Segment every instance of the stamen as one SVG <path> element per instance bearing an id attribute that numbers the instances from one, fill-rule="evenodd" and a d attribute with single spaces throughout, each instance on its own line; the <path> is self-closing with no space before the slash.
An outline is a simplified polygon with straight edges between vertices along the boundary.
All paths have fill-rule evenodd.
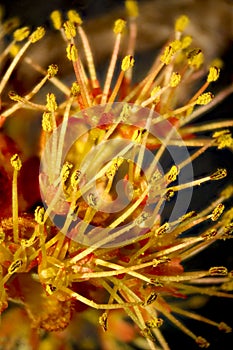
<path id="1" fill-rule="evenodd" d="M 11 157 L 11 164 L 14 170 L 13 171 L 12 191 L 12 207 L 13 227 L 13 238 L 15 243 L 17 243 L 19 240 L 19 236 L 18 217 L 18 197 L 17 180 L 18 174 L 21 168 L 22 164 L 18 154 L 15 154 L 15 155 Z"/>
<path id="2" fill-rule="evenodd" d="M 116 37 L 112 55 L 107 74 L 104 86 L 101 102 L 101 104 L 105 104 L 107 101 L 108 96 L 113 76 L 115 68 L 121 40 L 123 29 L 124 31 L 125 25 L 125 21 L 119 19 L 115 21 L 114 29 L 113 30 L 116 35 Z"/>

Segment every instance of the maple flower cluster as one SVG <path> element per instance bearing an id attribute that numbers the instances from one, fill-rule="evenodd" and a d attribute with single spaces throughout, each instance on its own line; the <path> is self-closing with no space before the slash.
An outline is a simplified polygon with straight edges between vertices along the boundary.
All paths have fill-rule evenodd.
<path id="1" fill-rule="evenodd" d="M 1 109 L 0 180 L 1 184 L 0 265 L 0 306 L 3 327 L 1 345 L 8 344 L 10 335 L 13 349 L 22 338 L 29 349 L 44 349 L 48 343 L 56 348 L 61 342 L 66 350 L 71 349 L 75 324 L 82 321 L 82 315 L 92 310 L 96 323 L 102 348 L 116 348 L 117 327 L 123 327 L 124 342 L 130 342 L 143 349 L 170 349 L 163 333 L 164 325 L 168 320 L 190 337 L 202 348 L 208 348 L 209 342 L 201 335 L 196 335 L 182 321 L 184 316 L 216 327 L 226 333 L 232 330 L 225 322 L 216 322 L 187 309 L 188 302 L 196 295 L 232 298 L 233 272 L 222 266 L 211 266 L 207 269 L 190 271 L 185 269 L 186 262 L 218 240 L 227 240 L 233 236 L 233 212 L 229 204 L 233 194 L 233 184 L 224 182 L 228 175 L 226 169 L 217 167 L 210 173 L 200 177 L 192 170 L 208 149 L 221 150 L 225 148 L 233 150 L 233 141 L 230 130 L 233 120 L 213 121 L 199 125 L 191 123 L 233 92 L 232 85 L 215 96 L 207 88 L 218 79 L 220 72 L 218 60 L 205 69 L 203 51 L 192 47 L 192 38 L 185 33 L 190 20 L 184 15 L 176 20 L 172 36 L 161 50 L 143 79 L 135 84 L 133 78 L 138 10 L 136 1 L 125 1 L 129 20 L 117 19 L 113 28 L 114 44 L 103 87 L 99 82 L 90 45 L 79 14 L 73 10 L 68 11 L 66 20 L 59 11 L 52 12 L 51 19 L 55 30 L 59 32 L 64 43 L 64 61 L 73 66 L 73 80 L 69 86 L 59 78 L 59 67 L 52 62 L 46 70 L 27 54 L 29 47 L 43 41 L 46 29 L 39 27 L 32 32 L 28 27 L 18 28 L 17 20 L 9 20 L 0 26 L 0 40 L 13 33 L 11 43 L 2 44 L 0 89 Z M 41 114 L 41 127 L 39 139 L 39 164 L 29 159 L 30 177 L 25 178 L 29 165 L 20 147 L 6 133 L 8 120 L 14 118 L 16 125 L 24 120 L 24 111 Z M 21 64 L 26 64 L 31 71 L 41 75 L 41 79 L 25 94 L 10 89 L 14 73 Z M 196 211 L 190 205 L 194 188 L 221 181 L 224 186 L 213 201 Z M 125 56 L 120 60 L 122 37 L 127 37 L 128 43 Z M 10 316 L 22 320 L 21 329 L 11 324 Z M 197 78 L 205 77 L 205 81 L 199 88 Z M 186 300 L 185 308 L 178 301 Z M 133 322 L 125 322 L 125 315 Z M 9 308 L 14 303 L 20 308 Z M 187 97 L 187 86 L 191 95 Z M 190 82 L 194 86 L 190 92 Z"/>

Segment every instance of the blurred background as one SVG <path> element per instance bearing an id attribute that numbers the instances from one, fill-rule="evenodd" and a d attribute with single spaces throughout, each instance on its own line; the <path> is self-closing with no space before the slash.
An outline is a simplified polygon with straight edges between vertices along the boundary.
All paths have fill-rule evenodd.
<path id="1" fill-rule="evenodd" d="M 216 57 L 221 57 L 224 63 L 220 78 L 211 88 L 215 94 L 233 81 L 233 1 L 215 0 L 170 0 L 166 1 L 160 0 L 152 0 L 150 1 L 139 1 L 140 14 L 139 21 L 135 71 L 135 81 L 140 79 L 149 67 L 160 47 L 168 38 L 172 31 L 174 19 L 181 14 L 188 14 L 191 19 L 189 31 L 196 40 L 195 44 L 201 47 L 206 55 L 207 63 Z M 98 76 L 104 75 L 112 48 L 112 35 L 111 30 L 114 20 L 120 17 L 125 17 L 124 0 L 56 0 L 50 1 L 12 0 L 0 1 L 5 10 L 4 19 L 15 16 L 20 17 L 21 25 L 29 25 L 33 28 L 39 25 L 45 25 L 49 31 L 51 27 L 49 16 L 53 10 L 58 9 L 64 12 L 69 9 L 74 8 L 80 13 L 84 20 L 84 25 L 92 46 L 95 60 L 98 64 Z M 187 263 L 188 268 L 201 269 L 221 265 L 228 267 L 230 271 L 233 267 L 233 248 L 232 239 L 226 242 L 220 241 Z M 202 335 L 211 342 L 210 350 L 230 350 L 233 346 L 233 339 L 232 334 L 224 334 L 209 326 L 204 325 L 195 321 L 191 321 L 184 319 L 185 324 L 196 333 Z M 224 321 L 233 327 L 232 318 L 232 300 L 213 298 L 197 312 L 209 318 L 218 321 Z M 233 157 L 230 151 L 212 153 L 209 151 L 206 157 L 202 159 L 203 174 L 217 167 L 226 167 L 230 173 L 229 182 L 233 182 Z M 197 349 L 195 343 L 170 324 L 163 327 L 165 336 L 170 344 L 172 350 Z M 52 32 L 48 37 L 49 56 L 44 57 L 44 51 L 39 52 L 37 47 L 31 54 L 37 56 L 42 65 L 46 67 L 47 63 L 56 63 L 60 48 L 54 39 Z M 212 111 L 204 116 L 205 120 L 222 119 L 233 119 L 232 95 Z M 202 189 L 193 200 L 198 210 L 198 203 Z M 213 196 L 216 189 L 216 182 L 212 189 Z M 70 72 L 64 68 L 64 75 Z M 76 349 L 84 350 L 77 345 Z M 97 345 L 95 350 L 101 350 Z M 217 187 L 220 191 L 221 183 Z M 126 349 L 123 345 L 122 349 Z"/>

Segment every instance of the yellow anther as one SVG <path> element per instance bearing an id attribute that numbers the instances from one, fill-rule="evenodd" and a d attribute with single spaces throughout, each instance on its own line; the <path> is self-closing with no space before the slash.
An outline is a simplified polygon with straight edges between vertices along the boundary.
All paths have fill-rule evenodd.
<path id="1" fill-rule="evenodd" d="M 159 102 L 160 100 L 160 93 L 159 93 L 161 89 L 161 87 L 159 86 L 155 86 L 152 90 L 150 95 L 152 96 L 150 97 L 154 97 L 153 103 L 155 103 L 155 104 Z"/>
<path id="2" fill-rule="evenodd" d="M 82 24 L 82 20 L 79 14 L 74 10 L 70 10 L 67 12 L 67 16 L 69 20 L 70 21 L 76 24 L 80 25 Z"/>
<path id="3" fill-rule="evenodd" d="M 219 330 L 224 332 L 226 333 L 230 333 L 232 332 L 232 328 L 229 326 L 224 322 L 220 322 L 218 326 L 218 328 Z"/>
<path id="4" fill-rule="evenodd" d="M 125 2 L 125 6 L 129 17 L 137 17 L 138 15 L 138 5 L 137 1 L 133 0 L 126 0 Z"/>
<path id="5" fill-rule="evenodd" d="M 209 270 L 209 274 L 212 276 L 226 276 L 228 273 L 228 271 L 226 267 L 222 266 L 217 266 L 219 267 L 211 267 Z"/>
<path id="6" fill-rule="evenodd" d="M 185 15 L 180 16 L 176 21 L 175 24 L 175 31 L 179 32 L 183 32 L 189 23 L 189 18 Z"/>
<path id="7" fill-rule="evenodd" d="M 200 348 L 208 348 L 210 344 L 206 339 L 200 336 L 198 336 L 195 340 L 197 344 Z"/>
<path id="8" fill-rule="evenodd" d="M 30 32 L 30 31 L 29 27 L 22 27 L 24 28 L 17 29 L 14 33 L 13 35 L 15 40 L 18 41 L 22 41 L 29 36 Z"/>
<path id="9" fill-rule="evenodd" d="M 66 21 L 63 26 L 64 26 L 65 34 L 67 39 L 70 40 L 76 36 L 76 29 L 74 23 L 70 21 Z"/>
<path id="10" fill-rule="evenodd" d="M 40 26 L 41 27 L 37 27 L 37 28 L 29 37 L 30 42 L 33 43 L 37 42 L 38 41 L 43 38 L 43 37 L 45 34 L 45 30 L 44 28 Z"/>
<path id="11" fill-rule="evenodd" d="M 35 208 L 34 217 L 36 222 L 41 225 L 44 223 L 44 219 L 45 211 L 44 207 L 37 206 L 36 210 Z"/>
<path id="12" fill-rule="evenodd" d="M 61 176 L 64 183 L 69 177 L 70 173 L 70 172 L 73 167 L 73 164 L 69 163 L 70 162 L 65 162 L 63 166 L 61 172 Z"/>
<path id="13" fill-rule="evenodd" d="M 48 78 L 50 79 L 56 75 L 58 71 L 58 66 L 54 64 L 53 64 L 49 65 L 49 66 L 47 70 Z"/>
<path id="14" fill-rule="evenodd" d="M 172 48 L 174 50 L 174 54 L 175 53 L 179 50 L 181 49 L 182 45 L 181 41 L 179 40 L 175 40 L 173 41 L 169 44 Z"/>
<path id="15" fill-rule="evenodd" d="M 99 318 L 99 323 L 101 327 L 102 327 L 104 331 L 107 331 L 107 314 L 105 311 Z"/>
<path id="16" fill-rule="evenodd" d="M 156 86 L 152 89 L 151 93 L 151 97 L 156 95 L 161 89 L 161 87 L 160 86 Z"/>
<path id="17" fill-rule="evenodd" d="M 151 304 L 155 301 L 157 297 L 157 293 L 156 292 L 152 292 L 147 298 L 145 302 L 145 304 L 146 306 Z"/>
<path id="18" fill-rule="evenodd" d="M 139 143 L 141 142 L 142 131 L 140 130 L 135 130 L 132 137 L 132 141 Z"/>
<path id="19" fill-rule="evenodd" d="M 76 96 L 80 94 L 81 90 L 79 84 L 76 82 L 74 82 L 71 87 L 71 94 L 74 96 Z"/>
<path id="20" fill-rule="evenodd" d="M 47 102 L 46 107 L 48 110 L 48 111 L 52 112 L 56 112 L 55 111 L 57 108 L 56 98 L 54 94 L 52 93 L 48 93 L 46 97 L 47 97 Z"/>
<path id="21" fill-rule="evenodd" d="M 226 129 L 222 130 L 214 132 L 213 137 L 214 139 L 218 139 L 220 137 L 224 136 L 228 134 L 230 134 L 230 130 L 229 129 Z"/>
<path id="22" fill-rule="evenodd" d="M 54 28 L 58 30 L 61 29 L 62 25 L 62 17 L 60 11 L 56 10 L 52 12 L 50 16 L 51 19 L 53 24 Z"/>
<path id="23" fill-rule="evenodd" d="M 48 295 L 52 295 L 54 292 L 53 288 L 52 287 L 52 286 L 47 284 L 45 288 L 46 292 Z"/>
<path id="24" fill-rule="evenodd" d="M 121 19 L 117 19 L 114 24 L 114 26 L 113 30 L 115 34 L 122 34 L 122 33 L 125 28 L 126 23 L 125 21 Z"/>
<path id="25" fill-rule="evenodd" d="M 170 79 L 170 85 L 171 87 L 175 87 L 179 84 L 181 79 L 181 75 L 179 73 L 175 72 L 173 72 Z"/>
<path id="26" fill-rule="evenodd" d="M 166 176 L 166 178 L 169 183 L 174 181 L 176 180 L 179 173 L 179 169 L 178 166 L 174 165 L 173 165 L 170 170 Z"/>
<path id="27" fill-rule="evenodd" d="M 203 233 L 202 235 L 201 233 L 201 237 L 202 237 L 207 240 L 209 240 L 215 237 L 217 233 L 217 230 L 213 229 L 209 230 L 208 231 Z"/>
<path id="28" fill-rule="evenodd" d="M 213 134 L 213 138 L 216 139 L 216 144 L 217 142 L 218 149 L 222 149 L 226 147 L 233 148 L 233 139 L 231 134 L 229 130 L 224 130 L 216 132 Z"/>
<path id="29" fill-rule="evenodd" d="M 157 318 L 155 319 L 151 319 L 153 320 L 146 321 L 146 326 L 151 329 L 155 328 L 159 328 L 163 323 L 163 320 L 161 318 Z"/>
<path id="30" fill-rule="evenodd" d="M 170 63 L 173 56 L 175 52 L 171 45 L 170 45 L 166 47 L 163 53 L 160 57 L 160 61 L 165 64 L 168 65 Z"/>
<path id="31" fill-rule="evenodd" d="M 52 132 L 53 128 L 52 115 L 50 112 L 44 112 L 42 118 L 42 129 L 46 132 Z"/>
<path id="32" fill-rule="evenodd" d="M 227 175 L 227 170 L 223 168 L 219 168 L 218 170 L 217 168 L 217 171 L 213 173 L 210 177 L 211 180 L 219 180 L 225 178 Z"/>
<path id="33" fill-rule="evenodd" d="M 10 275 L 15 273 L 16 272 L 22 267 L 23 263 L 22 258 L 21 260 L 20 258 L 12 262 L 8 269 L 8 272 Z"/>
<path id="34" fill-rule="evenodd" d="M 77 169 L 72 173 L 71 178 L 71 186 L 74 188 L 76 188 L 79 183 L 81 175 L 81 171 Z"/>
<path id="35" fill-rule="evenodd" d="M 23 100 L 24 99 L 13 91 L 10 91 L 8 94 L 9 98 L 14 101 L 17 102 L 22 102 Z"/>
<path id="36" fill-rule="evenodd" d="M 130 68 L 134 66 L 134 62 L 135 62 L 134 58 L 130 55 L 128 55 L 124 57 L 122 61 L 121 68 L 123 72 L 124 70 L 124 72 L 128 70 Z"/>
<path id="37" fill-rule="evenodd" d="M 19 171 L 21 169 L 22 165 L 21 159 L 20 158 L 18 154 L 14 154 L 11 158 L 10 161 L 13 168 L 17 171 Z"/>
<path id="38" fill-rule="evenodd" d="M 107 177 L 110 178 L 114 177 L 116 172 L 119 168 L 122 163 L 123 163 L 124 159 L 124 158 L 119 157 L 117 158 L 112 160 L 110 167 L 106 173 Z"/>
<path id="39" fill-rule="evenodd" d="M 209 70 L 209 73 L 207 78 L 207 82 L 210 82 L 208 83 L 215 81 L 219 78 L 220 70 L 219 68 L 215 66 L 211 66 Z"/>
<path id="40" fill-rule="evenodd" d="M 157 236 L 161 236 L 165 234 L 169 229 L 170 228 L 169 223 L 164 223 L 164 224 L 157 229 L 156 228 L 155 235 Z"/>
<path id="41" fill-rule="evenodd" d="M 197 215 L 195 211 L 191 211 L 185 214 L 181 217 L 178 219 L 182 222 L 183 222 L 190 219 L 191 218 L 195 217 Z"/>
<path id="42" fill-rule="evenodd" d="M 184 49 L 188 48 L 191 44 L 193 39 L 192 38 L 191 36 L 187 35 L 188 36 L 184 36 L 181 40 L 181 48 Z"/>
<path id="43" fill-rule="evenodd" d="M 14 57 L 17 55 L 20 49 L 20 46 L 15 44 L 16 45 L 12 45 L 10 49 L 10 54 Z"/>
<path id="44" fill-rule="evenodd" d="M 212 93 L 208 92 L 202 94 L 197 98 L 196 103 L 196 104 L 201 105 L 205 105 L 211 102 L 214 96 Z"/>
<path id="45" fill-rule="evenodd" d="M 218 204 L 216 208 L 212 211 L 211 216 L 211 220 L 213 221 L 217 221 L 223 212 L 225 207 L 224 204 L 220 203 L 221 204 Z"/>
<path id="46" fill-rule="evenodd" d="M 192 49 L 194 50 L 190 50 L 187 55 L 188 63 L 191 67 L 195 69 L 199 69 L 202 64 L 203 64 L 204 60 L 204 56 L 201 50 L 199 49 Z"/>
<path id="47" fill-rule="evenodd" d="M 74 61 L 73 62 L 77 60 L 78 56 L 78 52 L 76 46 L 73 44 L 69 44 L 66 49 L 67 57 L 70 61 Z"/>
<path id="48" fill-rule="evenodd" d="M 175 191 L 172 189 L 168 189 L 165 194 L 165 197 L 167 201 L 171 201 L 169 200 L 175 195 Z"/>
<path id="49" fill-rule="evenodd" d="M 228 224 L 228 225 L 224 227 L 224 234 L 220 237 L 224 240 L 227 239 L 232 238 L 233 232 L 233 223 L 232 223 Z"/>

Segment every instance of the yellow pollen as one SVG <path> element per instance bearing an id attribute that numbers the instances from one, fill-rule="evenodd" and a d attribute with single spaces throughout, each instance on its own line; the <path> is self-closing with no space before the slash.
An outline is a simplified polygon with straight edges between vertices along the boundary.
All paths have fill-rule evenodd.
<path id="1" fill-rule="evenodd" d="M 167 65 L 170 63 L 173 56 L 175 52 L 173 48 L 170 45 L 166 47 L 163 53 L 160 57 L 160 61 L 163 63 Z"/>
<path id="2" fill-rule="evenodd" d="M 155 232 L 156 237 L 157 236 L 161 236 L 165 234 L 169 229 L 170 228 L 169 223 L 164 223 L 163 225 L 158 228 Z"/>
<path id="3" fill-rule="evenodd" d="M 126 0 L 125 2 L 125 6 L 129 17 L 137 17 L 139 12 L 138 9 L 138 5 L 137 1 L 133 0 Z"/>
<path id="4" fill-rule="evenodd" d="M 70 173 L 70 172 L 73 166 L 74 165 L 68 162 L 65 162 L 62 168 L 61 173 L 62 179 L 64 183 L 69 177 Z"/>
<path id="5" fill-rule="evenodd" d="M 58 71 L 58 66 L 54 64 L 53 64 L 49 65 L 49 66 L 47 70 L 48 78 L 50 79 L 56 75 Z"/>
<path id="6" fill-rule="evenodd" d="M 225 207 L 221 202 L 220 204 L 218 204 L 216 208 L 212 211 L 211 216 L 211 220 L 213 221 L 217 221 L 223 212 Z"/>
<path id="7" fill-rule="evenodd" d="M 17 55 L 20 49 L 20 46 L 15 44 L 16 45 L 13 45 L 10 49 L 10 54 L 14 57 Z"/>
<path id="8" fill-rule="evenodd" d="M 53 128 L 52 116 L 50 112 L 44 112 L 42 118 L 42 129 L 46 132 L 52 132 Z"/>
<path id="9" fill-rule="evenodd" d="M 201 105 L 205 105 L 211 102 L 213 98 L 214 97 L 212 93 L 208 92 L 206 93 L 204 93 L 200 95 L 197 99 L 196 104 Z"/>
<path id="10" fill-rule="evenodd" d="M 67 39 L 70 40 L 76 36 L 76 29 L 74 23 L 70 21 L 66 21 L 63 26 L 64 26 L 65 34 Z"/>
<path id="11" fill-rule="evenodd" d="M 24 28 L 17 29 L 14 33 L 13 35 L 15 40 L 18 41 L 22 41 L 29 36 L 30 32 L 30 31 L 29 27 L 22 27 Z"/>
<path id="12" fill-rule="evenodd" d="M 21 267 L 22 267 L 23 263 L 22 259 L 18 259 L 14 261 L 13 261 L 9 267 L 8 269 L 8 273 L 11 275 L 18 271 Z"/>
<path id="13" fill-rule="evenodd" d="M 23 100 L 24 99 L 13 91 L 10 91 L 8 94 L 9 98 L 14 101 L 17 102 L 22 102 Z"/>
<path id="14" fill-rule="evenodd" d="M 151 329 L 155 328 L 159 328 L 163 323 L 163 320 L 160 318 L 155 318 L 157 319 L 153 319 L 146 322 L 146 326 Z"/>
<path id="15" fill-rule="evenodd" d="M 209 270 L 210 277 L 211 276 L 226 276 L 228 273 L 228 271 L 226 267 L 222 266 L 219 266 L 215 267 L 211 267 Z"/>
<path id="16" fill-rule="evenodd" d="M 122 34 L 122 33 L 125 28 L 126 23 L 125 21 L 121 19 L 117 19 L 114 24 L 114 26 L 113 30 L 115 34 Z"/>
<path id="17" fill-rule="evenodd" d="M 62 25 L 62 19 L 60 11 L 56 10 L 52 12 L 50 16 L 51 19 L 53 24 L 54 28 L 57 30 L 61 29 Z"/>
<path id="18" fill-rule="evenodd" d="M 34 214 L 35 220 L 38 224 L 42 225 L 44 223 L 44 219 L 45 211 L 44 207 L 42 207 L 38 206 L 35 210 Z"/>
<path id="19" fill-rule="evenodd" d="M 219 168 L 221 169 L 217 169 L 217 171 L 210 176 L 210 179 L 213 180 L 219 180 L 225 178 L 227 175 L 227 170 L 223 168 Z"/>
<path id="20" fill-rule="evenodd" d="M 75 62 L 77 60 L 78 56 L 78 52 L 76 46 L 72 44 L 69 44 L 66 49 L 67 57 L 69 60 Z"/>
<path id="21" fill-rule="evenodd" d="M 193 39 L 192 38 L 191 36 L 187 35 L 188 36 L 184 36 L 181 40 L 181 48 L 184 49 L 188 48 L 191 44 Z"/>
<path id="22" fill-rule="evenodd" d="M 179 84 L 181 79 L 181 75 L 179 73 L 175 72 L 173 72 L 170 80 L 170 85 L 171 87 L 175 87 Z"/>
<path id="23" fill-rule="evenodd" d="M 213 135 L 213 137 L 216 141 L 218 148 L 218 149 L 222 149 L 226 147 L 232 148 L 233 146 L 233 139 L 231 134 L 229 130 L 224 130 L 216 132 Z"/>
<path id="24" fill-rule="evenodd" d="M 174 181 L 176 180 L 179 173 L 179 168 L 175 165 L 173 165 L 168 173 L 166 177 L 168 182 L 169 182 L 169 183 Z"/>
<path id="25" fill-rule="evenodd" d="M 17 171 L 19 171 L 21 169 L 22 163 L 18 154 L 16 154 L 12 156 L 10 160 L 12 167 Z"/>
<path id="26" fill-rule="evenodd" d="M 188 63 L 191 67 L 195 69 L 199 69 L 202 64 L 203 64 L 204 60 L 204 56 L 201 50 L 199 49 L 193 49 L 189 51 L 187 55 Z"/>
<path id="27" fill-rule="evenodd" d="M 182 46 L 182 44 L 180 40 L 179 40 L 175 40 L 171 42 L 170 45 L 174 51 L 175 54 L 178 50 L 180 50 Z"/>
<path id="28" fill-rule="evenodd" d="M 71 87 L 71 94 L 74 96 L 76 96 L 80 94 L 81 90 L 79 84 L 76 82 L 74 82 Z"/>
<path id="29" fill-rule="evenodd" d="M 45 34 L 45 30 L 44 28 L 40 26 L 41 27 L 37 27 L 37 28 L 29 37 L 29 39 L 31 43 L 35 43 L 41 39 L 42 39 Z"/>
<path id="30" fill-rule="evenodd" d="M 76 24 L 80 25 L 82 24 L 82 20 L 79 14 L 74 10 L 70 10 L 67 12 L 67 16 L 69 20 L 70 21 Z"/>
<path id="31" fill-rule="evenodd" d="M 107 314 L 105 311 L 99 318 L 99 323 L 100 325 L 103 329 L 105 332 L 107 329 Z"/>
<path id="32" fill-rule="evenodd" d="M 81 171 L 77 169 L 72 173 L 71 178 L 71 186 L 75 189 L 77 186 L 80 180 L 81 175 Z"/>
<path id="33" fill-rule="evenodd" d="M 183 32 L 189 23 L 189 18 L 185 15 L 180 16 L 176 21 L 175 24 L 175 31 L 179 32 Z"/>
<path id="34" fill-rule="evenodd" d="M 57 108 L 56 98 L 54 94 L 52 93 L 48 93 L 46 97 L 47 97 L 47 102 L 46 107 L 48 110 L 48 111 L 52 112 L 56 112 L 55 111 Z"/>
<path id="35" fill-rule="evenodd" d="M 217 80 L 219 78 L 220 70 L 218 67 L 214 66 L 212 66 L 211 68 L 210 66 L 209 73 L 207 78 L 207 82 L 213 82 Z"/>
<path id="36" fill-rule="evenodd" d="M 128 55 L 124 57 L 122 61 L 121 68 L 123 72 L 124 70 L 124 72 L 128 70 L 130 68 L 134 66 L 134 62 L 135 62 L 134 58 L 130 55 Z"/>

